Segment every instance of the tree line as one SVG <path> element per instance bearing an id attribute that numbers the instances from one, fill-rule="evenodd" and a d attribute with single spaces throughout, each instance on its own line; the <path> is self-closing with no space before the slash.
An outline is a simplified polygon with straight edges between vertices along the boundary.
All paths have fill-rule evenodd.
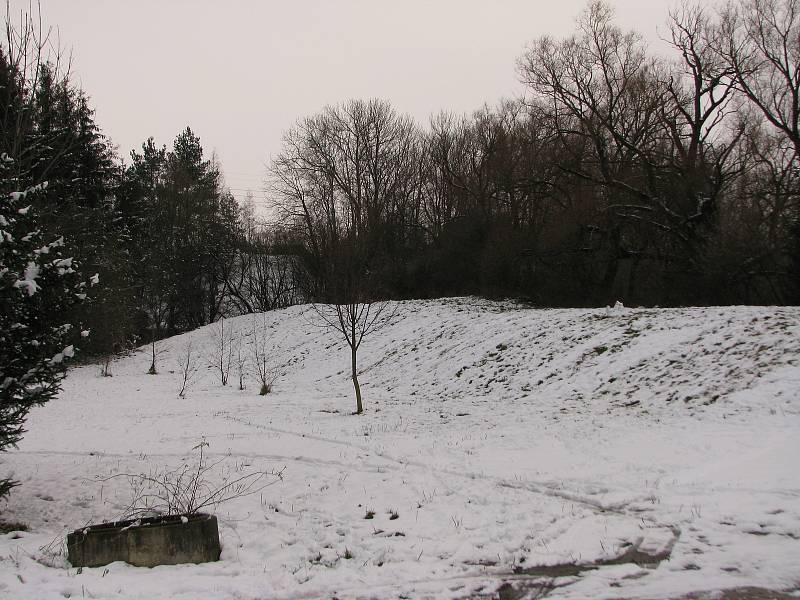
<path id="1" fill-rule="evenodd" d="M 101 283 L 66 319 L 80 323 L 93 334 L 80 344 L 88 354 L 111 354 L 139 342 L 183 332 L 217 320 L 223 314 L 268 310 L 296 302 L 297 292 L 288 260 L 276 259 L 281 241 L 258 221 L 252 204 L 240 206 L 225 185 L 219 161 L 206 156 L 199 137 L 188 127 L 176 136 L 170 149 L 149 138 L 125 161 L 97 124 L 86 93 L 75 84 L 73 75 L 30 16 L 26 16 L 19 27 L 7 22 L 6 36 L 0 47 L 0 144 L 9 161 L 3 164 L 3 183 L 5 194 L 46 184 L 28 197 L 37 230 L 47 239 L 65 239 L 76 267 L 83 273 L 97 274 Z"/>
<path id="2" fill-rule="evenodd" d="M 429 297 L 470 294 L 517 297 L 541 306 L 597 306 L 620 300 L 631 305 L 794 303 L 800 299 L 800 226 L 798 222 L 798 152 L 800 148 L 800 13 L 797 0 L 738 0 L 719 9 L 688 3 L 670 13 L 666 38 L 672 55 L 653 56 L 639 34 L 620 29 L 608 4 L 591 1 L 576 21 L 576 32 L 562 40 L 545 36 L 533 41 L 517 60 L 517 72 L 527 91 L 522 98 L 504 100 L 463 117 L 442 111 L 425 128 L 381 100 L 355 100 L 326 108 L 290 127 L 268 174 L 273 219 L 262 223 L 251 203 L 239 205 L 226 187 L 220 162 L 205 153 L 198 135 L 187 126 L 168 147 L 149 138 L 125 160 L 97 125 L 88 97 L 30 19 L 20 28 L 8 23 L 0 54 L 0 142 L 13 163 L 5 163 L 4 184 L 10 191 L 50 183 L 30 197 L 39 230 L 52 239 L 63 237 L 83 274 L 98 274 L 101 282 L 75 310 L 74 319 L 93 332 L 82 344 L 86 351 L 103 354 L 214 322 L 222 316 L 262 311 L 310 300 Z"/>
<path id="3" fill-rule="evenodd" d="M 629 305 L 796 303 L 800 298 L 800 233 L 798 199 L 798 152 L 800 148 L 800 20 L 797 0 L 737 0 L 719 10 L 689 3 L 670 13 L 667 40 L 671 56 L 653 56 L 638 33 L 621 30 L 607 4 L 591 1 L 577 20 L 575 33 L 561 40 L 545 36 L 533 41 L 517 60 L 517 72 L 526 89 L 525 97 L 500 101 L 464 117 L 440 112 L 425 128 L 380 100 L 352 100 L 298 121 L 284 136 L 282 149 L 269 170 L 272 221 L 262 223 L 251 204 L 238 204 L 226 186 L 220 161 L 206 155 L 198 135 L 187 126 L 168 147 L 149 138 L 125 160 L 97 124 L 90 102 L 49 40 L 29 17 L 16 26 L 8 21 L 0 52 L 2 183 L 5 195 L 30 189 L 31 227 L 46 241 L 64 240 L 77 273 L 101 281 L 63 317 L 91 334 L 77 343 L 86 354 L 105 354 L 212 323 L 224 316 L 263 311 L 313 299 L 347 305 L 375 299 L 471 294 L 518 297 L 543 306 L 597 306 L 620 300 Z"/>
<path id="4" fill-rule="evenodd" d="M 88 96 L 76 83 L 68 63 L 38 16 L 22 12 L 17 22 L 8 11 L 0 44 L 0 452 L 20 441 L 27 412 L 57 395 L 71 358 L 105 356 L 101 373 L 110 376 L 109 357 L 145 341 L 149 342 L 210 323 L 224 315 L 269 310 L 298 302 L 295 261 L 281 255 L 284 242 L 258 222 L 252 202 L 239 206 L 224 183 L 220 163 L 206 156 L 198 136 L 188 127 L 177 135 L 170 149 L 149 138 L 125 162 L 97 124 Z M 16 484 L 0 478 L 0 499 Z"/>
<path id="5" fill-rule="evenodd" d="M 576 21 L 576 31 L 566 39 L 539 38 L 518 58 L 517 72 L 527 91 L 524 98 L 504 101 L 463 117 L 441 112 L 425 129 L 381 100 L 353 100 L 301 120 L 284 135 L 283 148 L 271 167 L 272 193 L 284 227 L 308 276 L 309 297 L 332 300 L 362 296 L 394 298 L 470 294 L 519 297 L 544 306 L 598 306 L 620 300 L 629 305 L 782 304 L 800 302 L 800 233 L 798 195 L 800 88 L 800 7 L 795 0 L 740 0 L 719 10 L 687 3 L 669 15 L 667 40 L 672 56 L 652 56 L 641 36 L 616 26 L 611 8 L 602 2 L 591 2 Z"/>
<path id="6" fill-rule="evenodd" d="M 65 239 L 78 271 L 101 281 L 69 317 L 93 334 L 81 344 L 86 351 L 103 354 L 198 327 L 228 315 L 264 311 L 307 300 L 340 301 L 470 294 L 518 297 L 543 306 L 596 306 L 620 300 L 629 305 L 796 303 L 800 297 L 800 233 L 798 199 L 798 154 L 800 147 L 800 13 L 797 0 L 738 0 L 719 9 L 686 3 L 669 15 L 667 40 L 671 56 L 653 56 L 639 34 L 620 29 L 608 4 L 592 1 L 577 19 L 575 33 L 561 40 L 545 36 L 533 41 L 517 60 L 517 72 L 526 89 L 525 97 L 500 101 L 464 117 L 440 112 L 424 128 L 382 100 L 352 100 L 298 121 L 284 136 L 282 149 L 269 170 L 272 221 L 261 222 L 252 203 L 239 205 L 227 188 L 218 159 L 206 155 L 199 137 L 187 126 L 168 147 L 150 138 L 123 160 L 96 122 L 89 99 L 49 40 L 29 17 L 16 27 L 8 20 L 0 54 L 0 142 L 8 161 L 3 161 L 3 185 L 7 193 L 41 186 L 29 198 L 38 231 L 45 239 Z"/>

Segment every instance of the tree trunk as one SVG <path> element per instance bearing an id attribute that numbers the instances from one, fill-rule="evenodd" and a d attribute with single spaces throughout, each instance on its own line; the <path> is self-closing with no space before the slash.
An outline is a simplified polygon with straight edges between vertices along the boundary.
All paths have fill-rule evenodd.
<path id="1" fill-rule="evenodd" d="M 640 260 L 639 256 L 635 255 L 632 259 L 626 293 L 626 297 L 624 301 L 626 306 L 635 306 L 636 302 L 634 296 L 637 290 L 637 272 Z"/>
<path id="2" fill-rule="evenodd" d="M 153 330 L 151 341 L 151 348 L 152 360 L 150 368 L 147 373 L 150 375 L 157 375 L 156 360 L 156 347 L 155 349 L 156 333 L 154 328 Z"/>
<path id="3" fill-rule="evenodd" d="M 357 375 L 357 351 L 355 346 L 351 346 L 351 353 L 352 379 L 353 382 L 356 398 L 357 407 L 356 414 L 361 414 L 363 411 L 361 393 Z"/>
<path id="4" fill-rule="evenodd" d="M 605 271 L 597 289 L 595 305 L 600 306 L 606 305 L 613 306 L 616 301 L 621 298 L 614 297 L 614 283 L 617 278 L 619 270 L 619 259 L 616 255 L 609 260 L 605 267 Z"/>

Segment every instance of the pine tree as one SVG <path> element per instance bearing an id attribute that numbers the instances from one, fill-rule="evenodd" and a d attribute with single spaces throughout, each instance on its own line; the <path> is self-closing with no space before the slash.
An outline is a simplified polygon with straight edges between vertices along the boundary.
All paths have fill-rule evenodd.
<path id="1" fill-rule="evenodd" d="M 166 147 L 157 147 L 152 137 L 143 144 L 141 153 L 131 152 L 132 163 L 125 171 L 117 194 L 118 206 L 129 239 L 128 248 L 128 261 L 132 270 L 133 290 L 135 309 L 136 333 L 150 341 L 164 337 L 168 299 L 171 295 L 170 284 L 172 280 L 169 262 L 163 259 L 171 252 L 172 241 L 165 233 L 162 221 L 165 217 L 159 200 L 163 183 Z"/>
<path id="2" fill-rule="evenodd" d="M 126 171 L 120 197 L 120 207 L 132 237 L 132 261 L 139 284 L 138 293 L 140 312 L 145 318 L 151 336 L 159 337 L 189 330 L 214 321 L 222 314 L 226 291 L 224 275 L 235 255 L 238 233 L 238 206 L 230 193 L 223 190 L 219 166 L 213 158 L 206 159 L 199 139 L 189 127 L 175 138 L 172 150 L 157 147 L 151 138 L 144 143 L 141 152 L 132 152 L 132 164 Z"/>
<path id="3" fill-rule="evenodd" d="M 108 355 L 124 344 L 131 334 L 131 274 L 125 249 L 126 234 L 115 203 L 115 191 L 119 178 L 119 168 L 111 145 L 94 121 L 94 113 L 84 92 L 72 85 L 67 77 L 54 78 L 55 67 L 44 63 L 34 91 L 32 107 L 33 123 L 28 138 L 30 166 L 25 182 L 49 181 L 50 185 L 33 199 L 41 229 L 51 235 L 64 237 L 69 240 L 73 255 L 88 272 L 99 272 L 104 284 L 99 293 L 95 293 L 86 306 L 78 309 L 74 318 L 82 320 L 95 332 L 86 348 L 89 353 Z"/>
<path id="4" fill-rule="evenodd" d="M 31 408 L 46 402 L 57 394 L 69 360 L 87 340 L 89 331 L 78 325 L 76 310 L 87 297 L 88 288 L 98 282 L 97 274 L 86 281 L 78 267 L 82 265 L 70 236 L 77 228 L 62 207 L 71 205 L 70 198 L 81 179 L 73 174 L 81 159 L 76 157 L 73 133 L 81 129 L 78 125 L 83 117 L 85 133 L 89 133 L 91 115 L 77 101 L 81 96 L 59 70 L 59 55 L 33 18 L 25 13 L 17 26 L 6 21 L 6 37 L 0 41 L 0 453 L 21 440 L 26 416 Z M 0 497 L 6 494 L 15 482 L 0 479 Z"/>
<path id="5" fill-rule="evenodd" d="M 77 263 L 67 252 L 63 237 L 46 237 L 38 227 L 31 204 L 37 194 L 41 194 L 47 187 L 45 183 L 20 191 L 14 191 L 14 178 L 9 176 L 14 160 L 4 153 L 0 159 L 0 452 L 14 445 L 21 439 L 25 418 L 32 407 L 46 402 L 58 392 L 66 367 L 66 361 L 74 355 L 77 341 L 89 334 L 72 324 L 67 317 L 73 307 L 84 300 L 89 286 L 80 276 Z M 0 498 L 15 485 L 11 480 L 0 480 Z M 93 277 L 89 283 L 95 284 L 99 278 Z"/>

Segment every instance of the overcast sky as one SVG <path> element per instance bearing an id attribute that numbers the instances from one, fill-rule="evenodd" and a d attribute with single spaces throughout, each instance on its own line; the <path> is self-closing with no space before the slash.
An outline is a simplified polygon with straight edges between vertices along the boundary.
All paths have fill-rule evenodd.
<path id="1" fill-rule="evenodd" d="M 207 153 L 215 151 L 222 162 L 227 182 L 240 200 L 247 189 L 253 189 L 257 200 L 263 197 L 261 189 L 267 163 L 280 148 L 282 132 L 300 118 L 347 99 L 380 97 L 425 124 L 431 114 L 445 109 L 464 113 L 523 91 L 515 75 L 515 61 L 529 41 L 541 35 L 565 36 L 572 31 L 575 17 L 587 3 L 581 0 L 102 0 L 42 0 L 43 22 L 58 28 L 62 46 L 72 51 L 74 72 L 95 106 L 97 122 L 125 157 L 151 134 L 157 143 L 171 145 L 175 136 L 188 125 L 199 135 Z M 611 0 L 621 25 L 639 30 L 656 47 L 673 0 Z M 28 1 L 13 0 L 12 10 L 28 6 Z"/>

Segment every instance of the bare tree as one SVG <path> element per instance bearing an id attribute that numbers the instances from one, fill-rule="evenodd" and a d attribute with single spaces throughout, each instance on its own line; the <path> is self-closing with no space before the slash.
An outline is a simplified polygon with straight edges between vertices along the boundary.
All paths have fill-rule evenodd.
<path id="1" fill-rule="evenodd" d="M 670 35 L 668 42 L 680 57 L 668 74 L 670 78 L 665 83 L 668 98 L 662 119 L 675 149 L 674 158 L 675 168 L 681 172 L 688 185 L 702 188 L 709 195 L 716 195 L 727 177 L 736 172 L 734 167 L 730 165 L 733 152 L 744 130 L 740 120 L 735 118 L 731 128 L 724 127 L 730 116 L 738 116 L 741 106 L 734 96 L 735 70 L 720 57 L 718 50 L 724 43 L 722 28 L 702 6 L 686 3 L 670 13 L 669 25 Z M 710 186 L 707 180 L 714 180 Z"/>
<path id="2" fill-rule="evenodd" d="M 185 344 L 180 358 L 179 367 L 179 372 L 181 377 L 178 395 L 180 398 L 184 398 L 187 391 L 197 374 L 197 359 L 193 347 L 193 343 L 190 341 Z"/>
<path id="3" fill-rule="evenodd" d="M 237 371 L 239 390 L 244 390 L 244 382 L 247 369 L 247 355 L 243 350 L 243 340 L 240 334 L 236 339 L 234 344 L 235 350 L 235 362 Z"/>
<path id="4" fill-rule="evenodd" d="M 315 304 L 314 308 L 321 324 L 327 328 L 336 332 L 342 336 L 350 349 L 351 367 L 351 379 L 353 384 L 356 402 L 356 408 L 355 415 L 363 412 L 362 396 L 358 376 L 358 351 L 365 337 L 377 331 L 389 321 L 392 313 L 392 304 L 385 301 L 374 302 L 363 299 L 361 301 L 355 300 L 348 302 L 325 304 Z"/>
<path id="5" fill-rule="evenodd" d="M 335 253 L 331 253 L 326 256 L 325 275 L 316 291 L 317 297 L 323 298 L 325 302 L 312 305 L 318 318 L 317 324 L 340 335 L 346 342 L 350 350 L 350 370 L 356 401 L 356 415 L 363 412 L 362 396 L 358 376 L 358 352 L 365 337 L 370 336 L 392 321 L 396 305 L 381 299 L 376 290 L 377 286 L 369 269 L 369 264 L 365 258 L 365 248 L 356 241 L 351 240 L 337 245 Z"/>
<path id="6" fill-rule="evenodd" d="M 611 254 L 601 286 L 608 293 L 623 263 L 629 263 L 628 290 L 632 293 L 640 261 L 658 265 L 670 264 L 669 271 L 696 272 L 714 228 L 720 195 L 726 182 L 740 169 L 735 151 L 744 132 L 733 117 L 737 108 L 732 92 L 734 72 L 715 52 L 723 36 L 717 25 L 701 8 L 685 5 L 671 14 L 669 41 L 681 58 L 670 64 L 649 56 L 640 34 L 622 31 L 613 21 L 613 11 L 605 2 L 593 1 L 578 19 L 578 33 L 560 42 L 544 37 L 535 42 L 519 63 L 520 78 L 529 85 L 536 102 L 545 103 L 564 146 L 573 156 L 562 167 L 588 185 L 600 210 L 592 227 L 607 239 Z"/>
<path id="7" fill-rule="evenodd" d="M 736 86 L 773 126 L 777 128 L 794 146 L 795 154 L 800 155 L 800 2 L 796 0 L 740 0 L 727 6 L 722 15 L 722 43 L 718 47 L 719 54 L 728 64 L 735 74 Z"/>
<path id="8" fill-rule="evenodd" d="M 545 36 L 535 41 L 518 63 L 520 78 L 531 89 L 533 103 L 543 103 L 552 122 L 552 128 L 566 152 L 560 167 L 590 189 L 595 198 L 590 207 L 591 233 L 600 239 L 606 255 L 595 302 L 607 302 L 624 263 L 637 261 L 651 253 L 653 241 L 671 232 L 682 243 L 686 234 L 674 225 L 684 217 L 674 204 L 672 195 L 662 193 L 669 188 L 652 154 L 658 151 L 664 137 L 662 122 L 665 90 L 656 83 L 663 78 L 661 65 L 646 54 L 646 47 L 639 33 L 624 31 L 614 23 L 614 12 L 605 2 L 595 1 L 590 3 L 577 20 L 578 32 L 562 41 Z M 635 273 L 631 266 L 628 287 L 633 288 Z"/>
<path id="9" fill-rule="evenodd" d="M 267 332 L 270 328 L 266 322 L 266 315 L 262 313 L 251 318 L 251 356 L 253 372 L 260 384 L 259 395 L 266 395 L 271 393 L 273 385 L 279 375 L 279 366 L 277 362 L 277 353 L 272 340 L 272 336 Z"/>
<path id="10" fill-rule="evenodd" d="M 211 349 L 207 359 L 209 366 L 216 370 L 220 378 L 221 385 L 226 386 L 228 381 L 233 360 L 233 355 L 234 335 L 229 326 L 226 331 L 224 316 L 220 320 L 215 323 L 211 330 Z"/>
<path id="11" fill-rule="evenodd" d="M 114 353 L 108 353 L 104 354 L 101 360 L 101 364 L 100 375 L 103 377 L 112 377 L 113 375 L 111 367 L 112 362 L 114 357 Z"/>
<path id="12" fill-rule="evenodd" d="M 326 257 L 333 252 L 340 241 L 358 238 L 371 258 L 400 244 L 417 219 L 421 180 L 419 131 L 410 118 L 399 114 L 386 102 L 353 100 L 342 105 L 326 107 L 321 113 L 302 120 L 284 136 L 283 149 L 271 166 L 272 186 L 279 213 L 295 237 L 302 243 L 304 264 L 310 277 L 320 279 L 326 276 Z"/>
<path id="13" fill-rule="evenodd" d="M 301 303 L 301 271 L 298 259 L 294 252 L 282 242 L 279 230 L 276 225 L 260 221 L 255 217 L 252 196 L 249 196 L 240 209 L 239 222 L 239 238 L 234 259 L 220 264 L 220 275 L 224 283 L 226 303 L 241 314 L 269 311 Z"/>
<path id="14" fill-rule="evenodd" d="M 156 360 L 157 356 L 156 347 L 156 339 L 154 333 L 151 338 L 151 364 L 146 374 L 152 375 L 156 375 L 158 373 L 157 369 Z"/>
<path id="15" fill-rule="evenodd" d="M 43 29 L 41 11 L 20 12 L 16 24 L 11 12 L 11 3 L 6 3 L 5 34 L 0 41 L 0 63 L 4 80 L 0 94 L 3 101 L 0 107 L 0 146 L 5 154 L 14 159 L 12 166 L 16 180 L 25 181 L 35 167 L 40 180 L 46 180 L 50 171 L 71 148 L 55 141 L 62 136 L 60 131 L 51 132 L 50 138 L 40 139 L 37 145 L 30 145 L 29 135 L 33 132 L 36 103 L 36 91 L 45 75 L 51 78 L 54 87 L 63 87 L 69 83 L 71 61 L 69 57 L 65 57 L 57 41 L 53 39 L 53 29 Z M 49 157 L 45 165 L 35 164 L 43 159 L 40 152 L 42 146 L 58 148 L 57 153 Z"/>
<path id="16" fill-rule="evenodd" d="M 158 375 L 158 370 L 157 366 L 160 356 L 169 351 L 169 347 L 163 343 L 158 343 L 154 333 L 151 339 L 150 346 L 150 350 L 151 364 L 147 372 L 150 375 Z"/>
<path id="17" fill-rule="evenodd" d="M 343 336 L 351 351 L 351 376 L 355 393 L 357 414 L 364 412 L 358 376 L 358 351 L 364 338 L 378 329 L 385 319 L 389 305 L 381 301 L 390 285 L 382 272 L 402 244 L 405 236 L 418 225 L 420 200 L 423 179 L 421 139 L 418 129 L 409 117 L 398 114 L 388 103 L 378 100 L 354 100 L 338 106 L 328 106 L 321 113 L 301 121 L 284 136 L 284 148 L 272 166 L 273 189 L 283 217 L 303 246 L 303 257 L 310 282 L 308 296 L 322 302 L 316 307 L 320 325 L 338 332 Z"/>
<path id="18" fill-rule="evenodd" d="M 742 218 L 741 229 L 754 230 L 749 242 L 747 256 L 735 269 L 736 279 L 752 285 L 759 281 L 767 283 L 769 292 L 757 294 L 771 302 L 791 301 L 785 294 L 800 296 L 800 286 L 797 282 L 800 271 L 800 210 L 798 206 L 798 162 L 800 158 L 800 0 L 737 0 L 729 3 L 721 13 L 722 43 L 717 46 L 718 54 L 734 73 L 734 82 L 737 89 L 774 130 L 775 135 L 771 135 L 755 122 L 749 129 L 747 144 L 749 174 L 743 178 L 742 188 L 747 190 L 742 214 L 747 214 L 750 218 Z"/>

